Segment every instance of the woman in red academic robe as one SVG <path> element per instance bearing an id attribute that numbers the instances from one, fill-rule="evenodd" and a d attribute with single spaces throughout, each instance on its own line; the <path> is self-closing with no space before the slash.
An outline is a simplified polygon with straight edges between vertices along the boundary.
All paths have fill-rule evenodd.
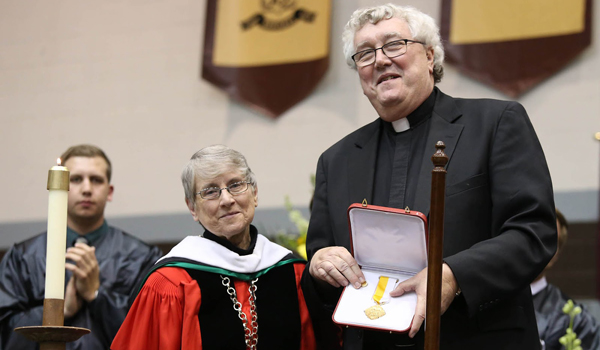
<path id="1" fill-rule="evenodd" d="M 305 265 L 304 261 L 294 257 L 289 250 L 270 242 L 251 225 L 258 199 L 256 180 L 243 155 L 225 146 L 209 146 L 195 153 L 182 172 L 182 178 L 187 205 L 195 221 L 199 222 L 205 230 L 202 236 L 188 236 L 157 263 L 139 292 L 111 347 L 115 350 L 136 349 L 152 350 L 189 349 L 297 349 L 301 350 L 316 349 L 316 344 L 312 324 L 300 284 L 300 279 Z"/>

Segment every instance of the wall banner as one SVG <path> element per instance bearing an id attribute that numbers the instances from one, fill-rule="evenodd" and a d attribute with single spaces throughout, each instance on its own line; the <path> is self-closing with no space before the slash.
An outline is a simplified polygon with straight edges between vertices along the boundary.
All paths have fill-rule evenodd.
<path id="1" fill-rule="evenodd" d="M 270 117 L 277 117 L 309 95 L 324 75 L 328 67 L 329 53 L 331 0 L 207 0 L 206 23 L 202 67 L 202 78 L 227 92 L 229 96 L 250 107 Z"/>
<path id="2" fill-rule="evenodd" d="M 445 49 L 447 62 L 457 66 L 461 72 L 481 82 L 489 85 L 512 97 L 517 97 L 560 70 L 580 54 L 591 42 L 592 0 L 491 0 L 487 1 L 473 0 L 442 0 L 442 11 L 441 32 Z"/>

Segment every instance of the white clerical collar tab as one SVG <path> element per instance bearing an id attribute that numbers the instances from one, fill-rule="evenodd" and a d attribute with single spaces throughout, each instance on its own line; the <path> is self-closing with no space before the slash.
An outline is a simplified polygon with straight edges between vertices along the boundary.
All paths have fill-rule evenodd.
<path id="1" fill-rule="evenodd" d="M 534 281 L 534 282 L 530 284 L 532 295 L 536 295 L 537 294 L 545 288 L 548 284 L 545 276 L 543 277 L 537 281 Z"/>
<path id="2" fill-rule="evenodd" d="M 396 132 L 402 132 L 407 130 L 410 128 L 410 124 L 407 118 L 402 118 L 398 120 L 392 122 L 392 125 L 393 127 Z"/>

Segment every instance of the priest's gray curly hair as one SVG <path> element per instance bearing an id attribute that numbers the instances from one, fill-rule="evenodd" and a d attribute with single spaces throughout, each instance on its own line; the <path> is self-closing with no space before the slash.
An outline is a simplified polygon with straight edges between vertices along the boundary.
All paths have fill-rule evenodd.
<path id="1" fill-rule="evenodd" d="M 342 35 L 343 49 L 347 64 L 353 69 L 357 69 L 352 57 L 355 52 L 354 39 L 355 34 L 367 23 L 375 24 L 382 20 L 393 18 L 398 18 L 406 21 L 413 37 L 412 39 L 424 42 L 426 47 L 432 47 L 434 52 L 434 65 L 433 74 L 435 83 L 439 83 L 444 75 L 443 71 L 444 51 L 441 40 L 439 30 L 432 17 L 410 6 L 399 6 L 394 4 L 388 3 L 389 4 L 359 9 L 354 12 L 345 27 Z"/>
<path id="2" fill-rule="evenodd" d="M 213 145 L 201 149 L 194 154 L 185 166 L 182 172 L 181 178 L 186 199 L 195 206 L 195 201 L 197 189 L 196 188 L 196 176 L 205 179 L 211 179 L 230 171 L 240 172 L 246 181 L 252 185 L 252 190 L 255 191 L 257 184 L 256 177 L 249 167 L 245 158 L 241 153 L 224 145 Z"/>

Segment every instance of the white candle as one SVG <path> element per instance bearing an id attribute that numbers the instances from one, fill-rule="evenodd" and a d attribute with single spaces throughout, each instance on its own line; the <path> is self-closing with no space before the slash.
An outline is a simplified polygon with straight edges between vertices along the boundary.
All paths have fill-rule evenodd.
<path id="1" fill-rule="evenodd" d="M 69 172 L 67 168 L 60 165 L 60 159 L 57 160 L 58 165 L 51 168 L 48 173 L 48 183 L 47 187 L 49 191 L 47 237 L 46 266 L 45 299 L 64 299 L 65 273 L 65 262 L 67 219 L 67 210 L 69 183 Z"/>

